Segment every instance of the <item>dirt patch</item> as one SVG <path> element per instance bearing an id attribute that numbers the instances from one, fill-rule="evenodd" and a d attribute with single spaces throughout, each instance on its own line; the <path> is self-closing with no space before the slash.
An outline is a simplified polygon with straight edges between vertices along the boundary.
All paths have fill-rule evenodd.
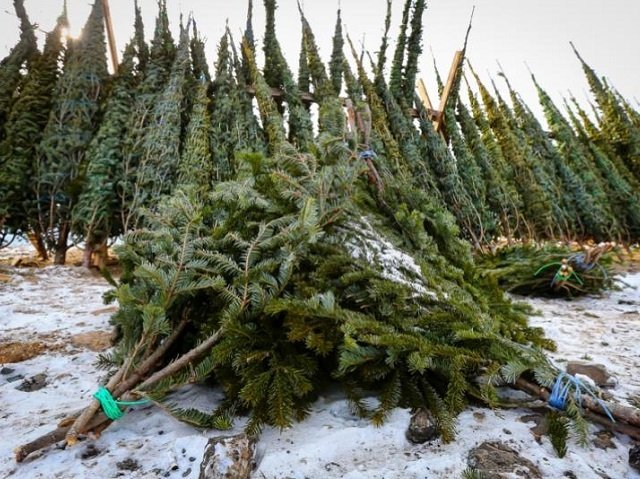
<path id="1" fill-rule="evenodd" d="M 10 342 L 8 343 L 0 344 L 0 363 L 16 363 L 24 361 L 40 355 L 47 349 L 45 344 L 41 342 Z"/>
<path id="2" fill-rule="evenodd" d="M 111 341 L 112 333 L 105 331 L 94 331 L 90 332 L 77 334 L 70 338 L 70 343 L 74 346 L 80 348 L 88 349 L 95 352 L 101 352 L 111 347 Z"/>

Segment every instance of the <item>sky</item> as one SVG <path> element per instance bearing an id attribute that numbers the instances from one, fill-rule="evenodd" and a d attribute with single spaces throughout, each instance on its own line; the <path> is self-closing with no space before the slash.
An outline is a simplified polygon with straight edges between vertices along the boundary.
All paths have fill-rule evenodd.
<path id="1" fill-rule="evenodd" d="M 536 112 L 540 112 L 534 87 L 529 76 L 529 68 L 544 87 L 558 103 L 571 92 L 582 104 L 588 100 L 588 87 L 579 62 L 568 44 L 572 40 L 583 57 L 600 75 L 604 75 L 628 99 L 636 106 L 640 100 L 640 0 L 428 0 L 424 20 L 424 49 L 419 74 L 425 81 L 432 100 L 437 105 L 433 57 L 442 76 L 446 77 L 455 51 L 461 49 L 471 12 L 476 7 L 466 56 L 487 84 L 493 77 L 500 88 L 504 88 L 503 81 L 496 75 L 501 66 L 513 86 Z M 311 24 L 323 55 L 328 61 L 337 9 L 340 3 L 345 29 L 358 46 L 364 41 L 365 48 L 374 54 L 378 51 L 383 31 L 386 0 L 301 0 L 306 16 Z M 193 13 L 200 31 L 207 40 L 207 53 L 210 64 L 214 62 L 217 43 L 224 31 L 226 20 L 238 39 L 245 24 L 247 2 L 227 0 L 167 0 L 174 37 L 177 37 L 180 13 Z M 292 70 L 297 70 L 301 28 L 295 0 L 279 0 L 277 15 L 278 37 Z M 131 36 L 133 28 L 133 0 L 110 0 L 117 44 L 120 52 Z M 26 8 L 32 21 L 45 31 L 51 29 L 62 7 L 63 0 L 25 0 Z M 0 56 L 5 56 L 18 39 L 18 22 L 13 14 L 12 0 L 0 0 Z M 92 0 L 68 0 L 72 35 L 78 35 L 88 14 Z M 138 0 L 142 8 L 147 37 L 152 36 L 157 7 L 157 0 Z M 255 0 L 254 28 L 259 42 L 264 30 L 264 9 L 261 0 Z M 397 35 L 404 0 L 393 0 L 392 39 Z"/>

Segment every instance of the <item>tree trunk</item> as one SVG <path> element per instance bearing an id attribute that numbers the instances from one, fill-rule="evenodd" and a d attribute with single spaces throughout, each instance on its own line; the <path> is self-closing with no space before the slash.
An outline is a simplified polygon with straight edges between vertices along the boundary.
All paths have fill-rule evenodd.
<path id="1" fill-rule="evenodd" d="M 93 246 L 87 242 L 83 253 L 83 257 L 82 266 L 87 269 L 91 268 L 92 264 Z"/>
<path id="2" fill-rule="evenodd" d="M 40 259 L 44 261 L 48 260 L 48 253 L 45 246 L 41 235 L 35 231 L 27 233 L 27 237 L 32 246 L 34 247 Z"/>
<path id="3" fill-rule="evenodd" d="M 69 229 L 69 225 L 70 224 L 66 223 L 61 226 L 60 233 L 57 243 L 54 258 L 54 264 L 59 265 L 64 265 L 66 261 L 66 255 L 68 247 L 67 243 L 68 241 Z"/>

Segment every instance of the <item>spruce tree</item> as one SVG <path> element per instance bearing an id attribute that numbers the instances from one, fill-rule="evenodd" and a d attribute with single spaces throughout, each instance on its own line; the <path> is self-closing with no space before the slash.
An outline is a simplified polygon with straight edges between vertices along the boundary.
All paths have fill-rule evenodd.
<path id="1" fill-rule="evenodd" d="M 146 128 L 143 144 L 143 151 L 137 172 L 136 181 L 139 190 L 138 202 L 132 205 L 133 215 L 140 215 L 141 208 L 150 207 L 163 195 L 171 193 L 176 173 L 176 167 L 180 157 L 181 146 L 183 113 L 187 95 L 188 78 L 191 72 L 190 49 L 190 39 L 187 27 L 181 26 L 180 38 L 174 61 L 167 84 L 154 105 L 151 119 Z"/>
<path id="2" fill-rule="evenodd" d="M 298 70 L 298 87 L 301 92 L 310 92 L 311 87 L 310 78 L 310 73 L 309 68 L 306 48 L 304 34 L 302 31 L 301 37 L 301 41 L 299 57 Z"/>
<path id="3" fill-rule="evenodd" d="M 595 72 L 584 60 L 573 45 L 571 45 L 582 66 L 590 87 L 591 91 L 594 96 L 601 114 L 600 124 L 603 134 L 614 148 L 619 156 L 624 160 L 628 167 L 634 174 L 636 179 L 640 181 L 640 130 L 635 126 L 626 113 L 624 107 L 619 103 L 615 94 L 607 84 L 600 80 Z"/>
<path id="4" fill-rule="evenodd" d="M 531 232 L 533 239 L 542 238 L 552 238 L 554 234 L 554 221 L 552 201 L 538 182 L 535 173 L 528 162 L 527 153 L 523 148 L 510 126 L 507 119 L 496 101 L 491 95 L 478 76 L 474 73 L 486 111 L 488 120 L 504 158 L 508 158 L 512 174 L 509 180 L 513 182 L 518 189 L 523 201 L 523 213 L 528 223 L 535 228 Z"/>
<path id="5" fill-rule="evenodd" d="M 599 148 L 595 142 L 591 140 L 589 136 L 572 111 L 565 102 L 566 107 L 579 139 L 590 154 L 593 162 L 605 182 L 608 191 L 611 208 L 621 222 L 625 225 L 627 239 L 633 241 L 640 237 L 640 194 L 637 189 L 632 186 L 619 171 L 616 165 L 603 150 Z"/>
<path id="6" fill-rule="evenodd" d="M 264 78 L 269 86 L 281 89 L 283 96 L 282 100 L 286 102 L 288 109 L 289 141 L 303 149 L 308 148 L 312 141 L 312 125 L 309 113 L 302 102 L 298 86 L 282 52 L 276 35 L 275 18 L 275 12 L 277 7 L 276 0 L 264 0 L 266 15 L 266 26 L 264 42 L 264 53 L 265 57 Z M 279 110 L 282 114 L 284 110 L 283 103 L 278 103 Z"/>
<path id="7" fill-rule="evenodd" d="M 469 154 L 473 155 L 477 167 L 480 171 L 480 177 L 466 180 L 476 182 L 483 181 L 476 189 L 481 192 L 484 185 L 486 210 L 483 214 L 488 215 L 494 214 L 499 220 L 499 232 L 506 237 L 514 237 L 512 229 L 516 223 L 518 214 L 517 206 L 507 186 L 498 174 L 490 156 L 483 142 L 479 131 L 469 111 L 462 101 L 458 101 L 457 117 L 461 134 Z M 452 133 L 452 145 L 455 153 L 457 133 Z M 491 232 L 492 228 L 489 222 L 487 232 Z M 456 160 L 460 155 L 456 153 Z"/>
<path id="8" fill-rule="evenodd" d="M 114 78 L 109 96 L 105 104 L 103 117 L 99 128 L 86 153 L 87 161 L 86 185 L 73 211 L 73 225 L 75 233 L 85 240 L 84 266 L 91 266 L 92 253 L 100 246 L 105 247 L 108 240 L 123 233 L 122 219 L 118 192 L 126 179 L 122 177 L 123 152 L 121 142 L 124 137 L 134 102 L 134 96 L 138 81 L 135 71 L 135 65 L 138 60 L 136 43 L 132 42 L 127 45 L 117 73 Z"/>
<path id="9" fill-rule="evenodd" d="M 551 174 L 557 179 L 560 195 L 556 203 L 564 211 L 564 232 L 567 238 L 575 238 L 584 236 L 583 219 L 590 224 L 596 220 L 593 216 L 599 210 L 587 188 L 583 182 L 566 163 L 556 146 L 533 113 L 522 101 L 508 84 L 517 121 L 524 137 L 529 144 L 531 151 L 535 155 L 551 169 Z"/>
<path id="10" fill-rule="evenodd" d="M 209 112 L 209 106 L 210 100 L 208 94 L 209 85 L 203 78 L 199 84 L 187 129 L 183 151 L 177 169 L 177 187 L 186 190 L 192 189 L 195 194 L 203 196 L 210 192 L 212 188 L 214 174 L 213 171 L 214 167 L 211 152 L 211 120 Z"/>
<path id="11" fill-rule="evenodd" d="M 407 33 L 412 4 L 414 0 L 405 0 L 399 32 L 396 43 L 396 47 L 393 58 L 389 82 L 389 88 L 394 97 L 398 99 L 403 98 L 404 87 L 403 83 L 404 75 L 404 67 L 407 38 Z"/>
<path id="12" fill-rule="evenodd" d="M 298 6 L 303 28 L 303 37 L 305 44 L 311 78 L 314 89 L 315 98 L 319 106 L 319 118 L 318 125 L 320 134 L 325 134 L 331 137 L 341 136 L 344 132 L 345 119 L 343 110 L 342 103 L 322 60 L 320 54 L 315 38 L 314 34 L 309 23 L 299 5 Z"/>
<path id="13" fill-rule="evenodd" d="M 391 24 L 392 4 L 392 0 L 387 0 L 387 6 L 386 10 L 384 32 L 382 38 L 381 45 L 378 53 L 376 69 L 377 75 L 384 77 L 385 73 L 385 69 L 387 60 L 387 53 L 389 36 L 389 32 Z"/>
<path id="14" fill-rule="evenodd" d="M 191 53 L 192 75 L 195 80 L 208 83 L 211 81 L 211 77 L 205 51 L 205 42 L 198 32 L 196 21 L 191 18 L 191 22 L 193 30 L 191 41 Z"/>
<path id="15" fill-rule="evenodd" d="M 0 63 L 0 141 L 4 140 L 5 134 L 4 128 L 11 111 L 12 105 L 18 95 L 18 88 L 23 76 L 23 69 L 29 70 L 38 56 L 37 42 L 33 26 L 30 22 L 24 7 L 24 0 L 13 0 L 14 7 L 16 14 L 20 21 L 20 37 L 18 43 L 13 47 L 8 55 Z"/>
<path id="16" fill-rule="evenodd" d="M 547 122 L 566 164 L 581 178 L 582 182 L 588 189 L 589 194 L 586 198 L 581 197 L 582 191 L 578 189 L 572 192 L 575 196 L 575 202 L 585 202 L 580 206 L 584 214 L 582 221 L 587 235 L 596 239 L 607 239 L 619 233 L 619 225 L 609 207 L 609 202 L 603 180 L 596 170 L 586 151 L 576 136 L 570 125 L 548 95 L 532 75 Z M 589 196 L 594 201 L 590 201 Z"/>
<path id="17" fill-rule="evenodd" d="M 425 0 L 415 0 L 411 22 L 411 32 L 407 42 L 407 56 L 402 85 L 403 93 L 404 105 L 408 107 L 412 106 L 414 102 L 417 75 L 420 56 L 422 52 L 423 21 L 423 17 L 426 6 Z"/>
<path id="18" fill-rule="evenodd" d="M 103 10 L 101 2 L 95 1 L 86 24 L 65 65 L 65 69 L 57 84 L 54 105 L 41 142 L 36 171 L 36 188 L 39 226 L 43 233 L 47 247 L 55 253 L 54 263 L 64 265 L 71 228 L 71 213 L 84 186 L 87 161 L 87 148 L 98 126 L 100 105 L 108 78 Z"/>
<path id="19" fill-rule="evenodd" d="M 118 190 L 119 206 L 122 228 L 126 232 L 136 227 L 139 219 L 139 210 L 144 201 L 145 189 L 140 170 L 145 153 L 147 133 L 154 117 L 154 110 L 167 83 L 175 57 L 176 48 L 170 31 L 165 1 L 159 0 L 154 35 L 149 50 L 143 42 L 144 34 L 141 18 L 136 21 L 136 40 L 138 55 L 144 55 L 149 51 L 146 69 L 138 72 L 141 79 L 134 93 L 134 100 L 122 144 L 122 160 L 118 176 L 120 180 Z"/>
<path id="20" fill-rule="evenodd" d="M 552 239 L 556 237 L 567 238 L 570 218 L 574 215 L 571 211 L 566 209 L 562 195 L 561 187 L 558 181 L 552 164 L 533 147 L 532 140 L 525 133 L 522 125 L 518 120 L 515 113 L 502 97 L 493 81 L 492 81 L 494 93 L 500 110 L 507 124 L 510 128 L 522 154 L 537 183 L 550 202 L 553 222 Z M 515 95 L 504 73 L 500 73 L 508 84 L 512 100 Z"/>
<path id="21" fill-rule="evenodd" d="M 16 99 L 5 126 L 6 138 L 0 144 L 0 229 L 4 232 L 3 237 L 26 233 L 33 234 L 40 254 L 46 256 L 37 222 L 37 206 L 33 178 L 38 145 L 42 137 L 54 99 L 54 92 L 65 50 L 61 33 L 68 27 L 66 11 L 63 11 L 54 28 L 47 36 L 42 54 L 32 61 L 32 65 L 22 83 L 20 96 Z M 0 241 L 1 248 L 4 241 Z"/>
<path id="22" fill-rule="evenodd" d="M 342 90 L 343 70 L 344 62 L 345 58 L 344 53 L 344 40 L 342 32 L 342 26 L 341 11 L 339 8 L 337 16 L 334 35 L 332 41 L 332 52 L 329 64 L 329 69 L 332 86 L 336 95 L 340 95 Z"/>

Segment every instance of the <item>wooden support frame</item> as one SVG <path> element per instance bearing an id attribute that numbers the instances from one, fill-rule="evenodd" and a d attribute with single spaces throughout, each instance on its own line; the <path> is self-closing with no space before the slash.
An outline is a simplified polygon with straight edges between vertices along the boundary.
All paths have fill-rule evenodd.
<path id="1" fill-rule="evenodd" d="M 119 63 L 117 47 L 116 43 L 114 30 L 113 23 L 108 0 L 101 0 L 102 4 L 104 18 L 110 54 L 114 73 L 117 73 Z"/>
<path id="2" fill-rule="evenodd" d="M 447 139 L 446 130 L 444 122 L 445 109 L 450 97 L 457 78 L 457 73 L 464 58 L 464 52 L 461 50 L 455 52 L 447 80 L 442 93 L 439 104 L 438 109 L 434 110 L 424 81 L 420 78 L 417 82 L 416 87 L 418 95 L 423 105 L 430 114 L 433 124 L 434 130 L 440 134 L 445 140 Z"/>

